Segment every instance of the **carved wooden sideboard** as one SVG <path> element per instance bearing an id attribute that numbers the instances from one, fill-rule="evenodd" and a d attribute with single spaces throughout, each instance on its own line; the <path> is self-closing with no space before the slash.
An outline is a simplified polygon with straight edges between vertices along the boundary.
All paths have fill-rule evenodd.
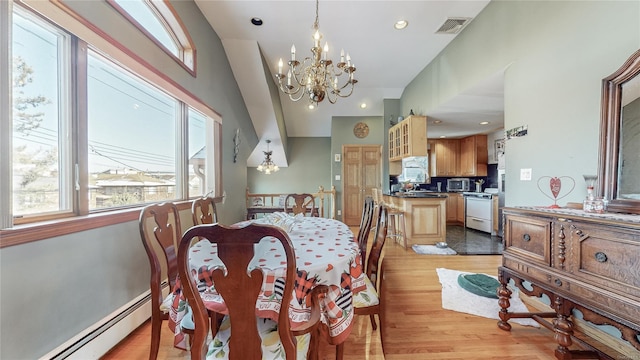
<path id="1" fill-rule="evenodd" d="M 600 345 L 592 346 L 575 336 L 571 314 L 574 309 L 581 311 L 584 319 L 598 325 L 612 325 L 620 331 L 623 339 L 630 343 L 629 351 L 640 354 L 640 215 L 606 214 L 588 214 L 579 209 L 504 208 L 505 231 L 504 236 L 505 246 L 502 265 L 499 269 L 499 278 L 501 285 L 498 290 L 500 309 L 498 326 L 504 330 L 511 330 L 508 319 L 530 317 L 554 332 L 554 337 L 558 344 L 554 355 L 559 359 L 609 358 Z M 509 313 L 511 290 L 506 286 L 511 279 L 525 295 L 542 297 L 543 293 L 549 297 L 553 311 L 545 313 Z"/>

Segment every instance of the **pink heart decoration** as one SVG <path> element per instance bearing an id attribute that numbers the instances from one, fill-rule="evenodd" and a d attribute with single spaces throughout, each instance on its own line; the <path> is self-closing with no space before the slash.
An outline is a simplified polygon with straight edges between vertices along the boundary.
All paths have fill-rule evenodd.
<path id="1" fill-rule="evenodd" d="M 543 176 L 538 179 L 537 184 L 538 189 L 540 190 L 542 194 L 554 201 L 554 204 L 549 207 L 554 208 L 560 207 L 557 205 L 557 201 L 567 196 L 574 190 L 575 186 L 575 181 L 572 177 L 568 176 L 553 177 L 549 176 Z M 545 190 L 546 187 L 543 185 L 548 181 L 549 190 Z M 563 180 L 565 182 L 565 186 L 563 189 L 562 184 Z"/>
<path id="2" fill-rule="evenodd" d="M 561 189 L 561 181 L 559 178 L 555 177 L 554 177 L 550 179 L 550 186 L 551 192 L 553 195 L 554 199 L 557 199 L 559 193 Z"/>

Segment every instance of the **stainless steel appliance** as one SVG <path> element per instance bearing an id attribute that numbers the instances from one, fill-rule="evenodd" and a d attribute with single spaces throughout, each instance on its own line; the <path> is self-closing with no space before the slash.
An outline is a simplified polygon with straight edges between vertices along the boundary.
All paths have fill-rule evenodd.
<path id="1" fill-rule="evenodd" d="M 491 192 L 462 192 L 465 199 L 465 227 L 489 233 L 492 235 L 496 235 L 493 225 L 493 198 L 494 194 L 492 190 Z"/>
<path id="2" fill-rule="evenodd" d="M 470 179 L 468 178 L 449 178 L 451 179 L 447 179 L 447 191 L 450 192 L 465 192 L 470 190 Z"/>
<path id="3" fill-rule="evenodd" d="M 502 169 L 498 169 L 498 219 L 495 220 L 498 221 L 498 236 L 503 237 L 504 231 L 504 225 L 502 212 L 505 205 L 505 178 L 506 176 L 504 168 Z"/>

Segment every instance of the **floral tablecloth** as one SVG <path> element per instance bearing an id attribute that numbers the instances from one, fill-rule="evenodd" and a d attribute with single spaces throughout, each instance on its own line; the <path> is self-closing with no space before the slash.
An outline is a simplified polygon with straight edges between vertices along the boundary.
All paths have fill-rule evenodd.
<path id="1" fill-rule="evenodd" d="M 337 220 L 315 217 L 306 217 L 290 223 L 286 230 L 293 244 L 296 255 L 297 273 L 293 297 L 289 307 L 289 316 L 293 324 L 304 322 L 309 319 L 310 314 L 308 294 L 318 284 L 329 285 L 330 291 L 324 299 L 322 321 L 328 326 L 330 342 L 335 344 L 340 343 L 349 335 L 353 318 L 352 295 L 365 288 L 363 269 L 358 247 L 348 226 Z M 281 305 L 278 293 L 284 272 L 284 254 L 281 244 L 273 238 L 267 237 L 258 244 L 250 267 L 258 266 L 265 271 L 263 287 L 256 306 L 256 316 L 276 320 Z M 206 308 L 226 315 L 227 309 L 222 298 L 216 291 L 210 275 L 211 268 L 221 265 L 221 260 L 217 256 L 217 247 L 207 241 L 200 241 L 190 248 L 189 263 Z M 186 305 L 178 282 L 171 299 L 169 327 L 175 332 L 175 347 L 186 349 L 185 338 L 181 331 L 180 323 L 186 312 Z M 242 222 L 233 226 L 244 226 L 252 222 L 266 224 L 273 223 L 274 216 Z"/>

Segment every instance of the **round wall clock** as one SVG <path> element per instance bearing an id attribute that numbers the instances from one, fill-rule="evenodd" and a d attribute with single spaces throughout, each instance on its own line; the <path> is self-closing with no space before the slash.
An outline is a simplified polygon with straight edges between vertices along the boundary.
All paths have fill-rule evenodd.
<path id="1" fill-rule="evenodd" d="M 355 136 L 359 138 L 364 138 L 368 136 L 369 132 L 369 128 L 367 124 L 362 122 L 358 122 L 354 127 L 353 131 Z"/>

